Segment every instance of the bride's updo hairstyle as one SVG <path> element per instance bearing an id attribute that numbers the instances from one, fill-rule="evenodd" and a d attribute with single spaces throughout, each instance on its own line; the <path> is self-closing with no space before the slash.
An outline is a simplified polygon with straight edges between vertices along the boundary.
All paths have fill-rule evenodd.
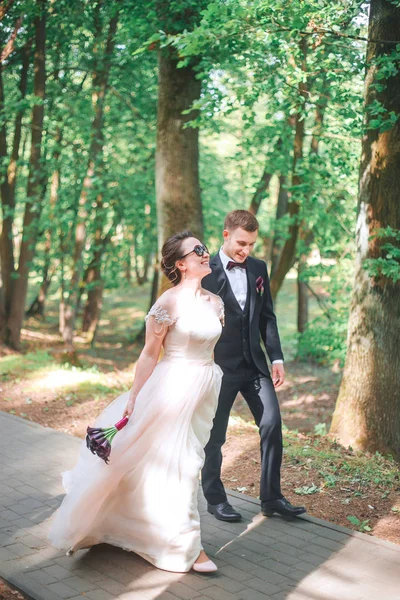
<path id="1" fill-rule="evenodd" d="M 174 263 L 181 258 L 184 253 L 181 248 L 183 240 L 188 238 L 195 237 L 191 231 L 187 230 L 187 231 L 178 232 L 166 240 L 161 251 L 162 258 L 161 259 L 161 267 L 164 273 L 171 283 L 175 286 L 179 284 L 182 278 L 181 272 Z"/>

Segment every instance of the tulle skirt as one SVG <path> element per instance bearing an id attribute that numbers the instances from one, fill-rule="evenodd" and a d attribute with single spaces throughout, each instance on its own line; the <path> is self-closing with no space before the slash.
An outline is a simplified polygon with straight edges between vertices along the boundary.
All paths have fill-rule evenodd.
<path id="1" fill-rule="evenodd" d="M 51 544 L 60 549 L 79 548 L 105 542 L 136 552 L 157 567 L 169 571 L 188 572 L 201 551 L 200 524 L 197 502 L 200 470 L 204 461 L 204 448 L 209 438 L 221 384 L 222 370 L 212 361 L 195 361 L 167 358 L 160 361 L 137 397 L 134 411 L 126 427 L 118 432 L 112 443 L 110 462 L 106 464 L 82 445 L 79 459 L 74 469 L 63 474 L 63 482 L 66 494 L 61 506 L 53 517 L 49 538 Z M 127 391 L 110 404 L 97 419 L 95 426 L 111 426 L 121 418 L 129 396 Z"/>

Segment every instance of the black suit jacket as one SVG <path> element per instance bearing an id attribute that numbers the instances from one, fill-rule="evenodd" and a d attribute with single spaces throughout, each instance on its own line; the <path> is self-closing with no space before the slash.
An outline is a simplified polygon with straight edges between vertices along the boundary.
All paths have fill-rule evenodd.
<path id="1" fill-rule="evenodd" d="M 252 358 L 259 371 L 269 377 L 269 372 L 264 351 L 261 346 L 262 339 L 270 361 L 284 358 L 283 357 L 275 314 L 274 314 L 267 267 L 264 261 L 248 256 L 247 263 L 247 269 L 250 295 L 249 322 L 250 347 Z M 218 253 L 209 261 L 213 272 L 202 279 L 202 287 L 218 295 L 223 299 L 225 306 L 225 324 L 220 338 L 215 348 L 215 361 L 222 367 L 233 369 L 242 361 L 242 348 L 238 345 L 237 328 L 241 309 L 235 297 Z M 264 281 L 264 292 L 261 296 L 257 291 L 256 279 L 261 276 Z"/>

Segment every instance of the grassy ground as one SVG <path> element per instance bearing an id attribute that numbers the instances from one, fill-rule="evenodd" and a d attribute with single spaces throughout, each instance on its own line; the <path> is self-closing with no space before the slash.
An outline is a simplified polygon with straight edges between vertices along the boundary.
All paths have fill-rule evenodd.
<path id="1" fill-rule="evenodd" d="M 326 435 L 340 382 L 340 370 L 295 361 L 296 337 L 296 306 L 295 283 L 288 278 L 279 297 L 277 313 L 286 361 L 287 381 L 278 392 L 285 426 L 284 439 L 284 463 L 282 473 L 283 492 L 294 502 L 305 504 L 310 513 L 321 518 L 400 543 L 399 466 L 389 459 L 378 455 L 359 454 L 342 448 Z M 135 338 L 142 328 L 144 315 L 148 308 L 149 286 L 138 288 L 129 287 L 106 293 L 100 330 L 95 347 L 91 348 L 82 335 L 76 338 L 77 356 L 73 357 L 63 352 L 57 328 L 57 296 L 50 295 L 45 321 L 29 320 L 23 329 L 24 351 L 21 355 L 0 348 L 0 409 L 83 438 L 87 426 L 108 403 L 131 385 L 136 360 L 141 349 Z M 245 403 L 238 397 L 232 415 L 228 439 L 224 449 L 224 482 L 229 487 L 257 497 L 259 492 L 259 451 L 258 434 Z M 315 316 L 319 310 L 311 298 L 310 315 Z"/>

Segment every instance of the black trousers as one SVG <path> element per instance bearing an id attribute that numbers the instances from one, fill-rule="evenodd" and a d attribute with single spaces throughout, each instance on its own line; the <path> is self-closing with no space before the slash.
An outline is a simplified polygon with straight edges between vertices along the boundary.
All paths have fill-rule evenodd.
<path id="1" fill-rule="evenodd" d="M 225 442 L 230 412 L 237 393 L 241 392 L 251 410 L 260 433 L 261 465 L 260 500 L 264 502 L 277 499 L 282 497 L 280 486 L 280 473 L 282 458 L 282 431 L 280 410 L 276 393 L 271 378 L 262 375 L 255 366 L 244 364 L 233 371 L 224 370 L 218 405 L 209 441 L 205 449 L 205 461 L 201 476 L 204 496 L 209 504 L 216 505 L 226 501 L 227 497 L 221 478 L 222 455 L 221 448 Z"/>

